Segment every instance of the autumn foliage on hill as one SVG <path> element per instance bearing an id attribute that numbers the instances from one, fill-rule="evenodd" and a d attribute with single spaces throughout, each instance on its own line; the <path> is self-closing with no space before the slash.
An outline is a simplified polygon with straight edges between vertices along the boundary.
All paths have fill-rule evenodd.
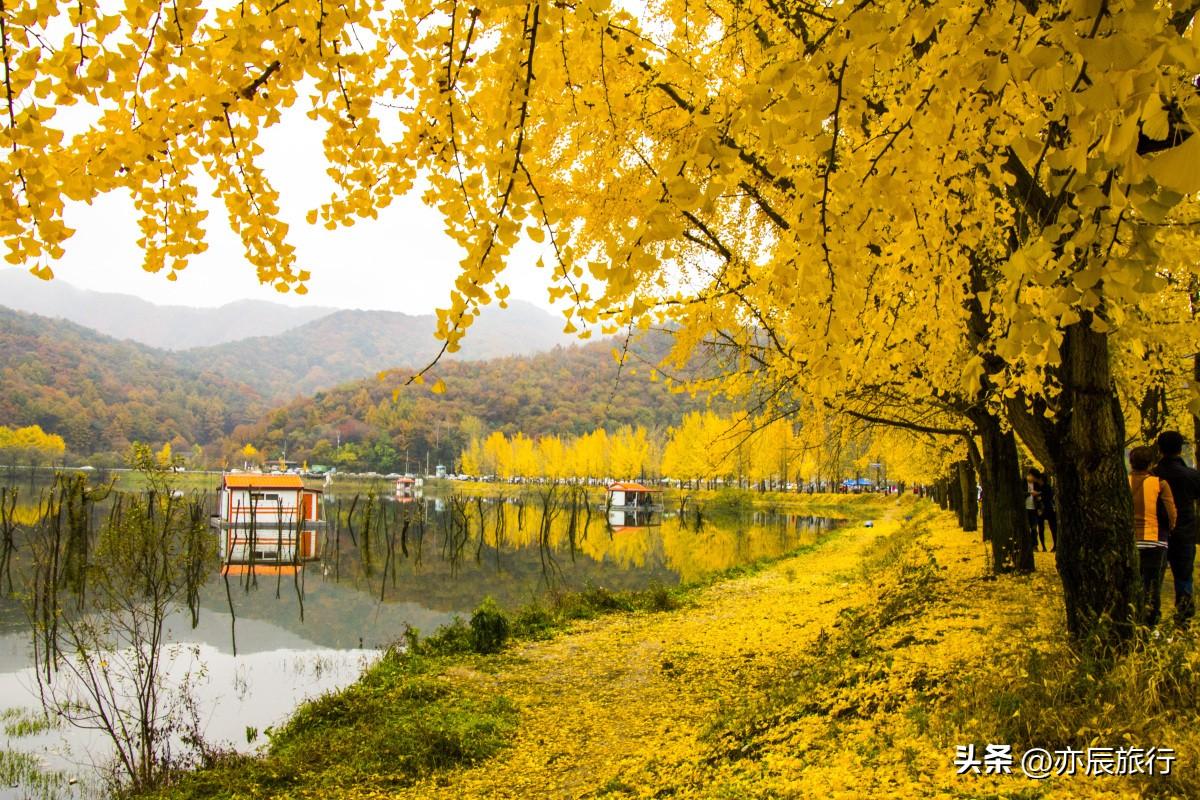
<path id="1" fill-rule="evenodd" d="M 261 413 L 262 400 L 254 390 L 211 372 L 193 371 L 174 366 L 163 352 L 130 342 L 119 342 L 72 323 L 0 309 L 0 422 L 13 426 L 39 425 L 45 430 L 62 437 L 72 452 L 83 454 L 103 452 L 123 453 L 133 440 L 158 443 L 175 442 L 177 448 L 218 440 L 236 426 Z"/>
<path id="2" fill-rule="evenodd" d="M 237 463 L 236 450 L 248 441 L 269 458 L 278 457 L 286 446 L 289 459 L 354 468 L 390 471 L 404 468 L 407 450 L 410 469 L 423 464 L 427 452 L 432 463 L 455 464 L 470 441 L 496 431 L 536 438 L 547 436 L 578 436 L 596 429 L 635 426 L 661 430 L 678 423 L 687 411 L 705 408 L 707 400 L 671 390 L 663 380 L 652 381 L 647 370 L 629 366 L 619 368 L 613 351 L 620 344 L 606 340 L 525 357 L 513 357 L 476 362 L 441 362 L 435 375 L 447 389 L 442 393 L 433 392 L 434 383 L 407 385 L 408 371 L 395 371 L 301 399 L 266 413 L 258 422 L 234 429 L 225 446 L 232 463 Z M 646 360 L 653 360 L 669 343 L 661 339 L 647 339 L 639 353 Z"/>
<path id="3" fill-rule="evenodd" d="M 215 369 L 232 380 L 247 384 L 266 397 L 279 402 L 375 374 L 384 369 L 424 367 L 438 352 L 439 343 L 432 335 L 437 322 L 432 314 L 416 315 L 385 311 L 340 310 L 277 335 L 254 337 L 210 347 L 190 349 L 171 355 L 181 366 L 195 370 Z M 505 310 L 491 309 L 481 317 L 470 341 L 453 358 L 475 360 L 539 352 L 569 341 L 561 332 L 561 318 L 526 303 L 511 303 Z"/>

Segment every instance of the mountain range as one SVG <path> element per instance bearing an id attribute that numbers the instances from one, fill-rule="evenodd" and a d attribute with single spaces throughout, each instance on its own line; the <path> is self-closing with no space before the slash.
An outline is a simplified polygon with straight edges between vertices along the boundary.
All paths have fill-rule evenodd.
<path id="1" fill-rule="evenodd" d="M 126 339 L 160 349 L 177 350 L 218 344 L 253 336 L 277 334 L 332 313 L 337 309 L 325 307 L 297 307 L 255 300 L 241 300 L 215 308 L 199 308 L 182 305 L 157 305 L 132 295 L 84 290 L 58 279 L 43 281 L 23 269 L 0 267 L 0 306 L 73 322 L 117 339 Z"/>
<path id="2" fill-rule="evenodd" d="M 394 368 L 420 369 L 437 356 L 441 343 L 433 337 L 437 319 L 432 315 L 412 315 L 387 311 L 340 310 L 272 336 L 259 336 L 178 353 L 176 363 L 196 371 L 215 369 L 230 379 L 245 383 L 270 400 L 286 400 Z M 442 356 L 448 360 L 478 360 L 541 352 L 574 341 L 561 332 L 562 320 L 528 303 L 510 300 L 508 309 L 487 307 L 471 327 L 460 351 Z"/>
<path id="3" fill-rule="evenodd" d="M 627 374 L 618 384 L 612 341 L 570 346 L 557 317 L 530 304 L 514 300 L 505 311 L 489 306 L 473 325 L 460 352 L 443 358 L 435 370 L 452 389 L 442 397 L 424 387 L 402 387 L 403 378 L 435 357 L 440 345 L 433 337 L 434 315 L 323 309 L 315 320 L 289 314 L 297 310 L 269 303 L 242 305 L 248 311 L 266 305 L 263 316 L 282 331 L 199 347 L 168 349 L 107 335 L 85 325 L 99 315 L 110 330 L 159 335 L 175 329 L 177 313 L 198 330 L 216 330 L 236 304 L 216 309 L 178 309 L 150 304 L 137 298 L 56 286 L 37 306 L 70 320 L 4 308 L 9 302 L 32 304 L 29 292 L 6 293 L 13 282 L 0 270 L 0 383 L 0 426 L 37 425 L 63 436 L 74 454 L 121 453 L 132 440 L 223 448 L 249 440 L 294 451 L 317 448 L 323 439 L 398 448 L 405 443 L 438 452 L 461 443 L 464 418 L 478 419 L 487 429 L 566 434 L 627 423 L 670 425 L 697 403 Z M 650 343 L 648 361 L 665 352 L 665 340 Z M 150 321 L 146 329 L 137 327 L 142 312 Z M 255 321 L 241 319 L 242 331 Z"/>
<path id="4" fill-rule="evenodd" d="M 437 317 L 378 310 L 341 310 L 322 307 L 300 308 L 249 299 L 214 308 L 155 305 L 134 296 L 83 290 L 57 280 L 42 281 L 22 270 L 0 268 L 0 306 L 75 323 L 112 338 L 149 346 L 166 352 L 161 358 L 173 367 L 197 374 L 212 372 L 232 382 L 246 384 L 268 402 L 288 400 L 390 368 L 421 368 L 437 355 L 441 344 L 433 337 Z M 527 302 L 512 299 L 506 309 L 487 306 L 475 322 L 460 351 L 443 356 L 451 360 L 472 360 L 537 353 L 574 341 L 560 330 L 564 324 L 558 317 Z"/>
<path id="5" fill-rule="evenodd" d="M 218 440 L 236 426 L 256 419 L 267 407 L 259 392 L 214 370 L 198 371 L 175 364 L 171 353 L 128 341 L 117 341 L 75 323 L 0 308 L 0 425 L 15 427 L 35 424 L 64 438 L 72 453 L 123 452 L 131 441 L 205 443 Z"/>

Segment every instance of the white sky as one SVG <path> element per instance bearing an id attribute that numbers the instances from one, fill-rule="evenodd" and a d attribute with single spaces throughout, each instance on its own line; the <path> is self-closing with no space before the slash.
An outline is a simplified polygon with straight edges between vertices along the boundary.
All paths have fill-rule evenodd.
<path id="1" fill-rule="evenodd" d="M 289 241 L 298 249 L 299 268 L 311 270 L 308 295 L 282 294 L 258 283 L 253 267 L 245 261 L 240 240 L 228 229 L 223 204 L 201 185 L 201 202 L 208 211 L 208 251 L 193 258 L 175 282 L 166 281 L 166 273 L 144 273 L 141 252 L 136 244 L 139 234 L 131 201 L 123 194 L 106 195 L 89 206 L 80 202 L 69 208 L 64 221 L 77 232 L 66 244 L 67 256 L 51 265 L 56 277 L 80 288 L 136 295 L 157 304 L 216 306 L 239 299 L 252 298 L 297 305 L 312 305 L 427 313 L 446 304 L 462 251 L 444 234 L 441 215 L 421 202 L 419 189 L 393 203 L 374 220 L 364 220 L 351 227 L 332 231 L 305 223 L 306 211 L 327 200 L 333 184 L 326 175 L 320 127 L 294 108 L 281 123 L 265 133 L 261 164 L 281 195 L 282 216 L 290 226 Z M 539 253 L 532 244 L 518 246 L 502 279 L 512 288 L 512 296 L 551 310 L 545 289 L 551 273 L 534 267 Z"/>

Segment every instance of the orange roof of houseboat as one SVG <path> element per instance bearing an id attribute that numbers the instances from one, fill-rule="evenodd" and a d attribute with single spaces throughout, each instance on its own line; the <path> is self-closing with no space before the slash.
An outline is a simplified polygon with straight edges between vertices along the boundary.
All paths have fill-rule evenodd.
<path id="1" fill-rule="evenodd" d="M 628 482 L 617 482 L 608 485 L 607 490 L 610 491 L 641 492 L 661 492 L 663 489 L 648 487 L 638 483 Z"/>
<path id="2" fill-rule="evenodd" d="M 297 475 L 238 474 L 234 475 L 226 474 L 224 478 L 224 486 L 231 488 L 303 488 L 303 479 Z"/>

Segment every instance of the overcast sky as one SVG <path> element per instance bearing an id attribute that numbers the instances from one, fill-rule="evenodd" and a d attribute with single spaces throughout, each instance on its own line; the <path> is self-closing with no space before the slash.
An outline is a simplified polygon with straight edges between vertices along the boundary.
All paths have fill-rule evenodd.
<path id="1" fill-rule="evenodd" d="M 71 206 L 64 221 L 78 232 L 66 245 L 67 256 L 51 265 L 57 277 L 80 288 L 133 294 L 159 304 L 214 306 L 250 297 L 292 304 L 393 310 L 421 314 L 446 304 L 462 251 L 444 234 L 439 213 L 423 205 L 418 190 L 399 200 L 373 220 L 363 220 L 352 227 L 331 231 L 305 223 L 305 212 L 328 199 L 333 184 L 326 175 L 320 128 L 301 113 L 291 113 L 265 136 L 262 165 L 281 194 L 282 217 L 291 225 L 290 242 L 297 247 L 301 268 L 311 270 L 308 295 L 281 294 L 269 286 L 259 286 L 254 270 L 244 259 L 240 240 L 228 229 L 223 204 L 201 186 L 201 200 L 210 213 L 207 221 L 209 250 L 193 259 L 176 282 L 167 281 L 165 273 L 153 274 L 141 270 L 142 255 L 136 244 L 139 233 L 129 197 L 109 194 L 89 206 L 81 203 Z M 549 309 L 546 288 L 549 270 L 534 267 L 538 253 L 531 244 L 517 250 L 504 279 L 511 287 L 513 296 Z"/>

